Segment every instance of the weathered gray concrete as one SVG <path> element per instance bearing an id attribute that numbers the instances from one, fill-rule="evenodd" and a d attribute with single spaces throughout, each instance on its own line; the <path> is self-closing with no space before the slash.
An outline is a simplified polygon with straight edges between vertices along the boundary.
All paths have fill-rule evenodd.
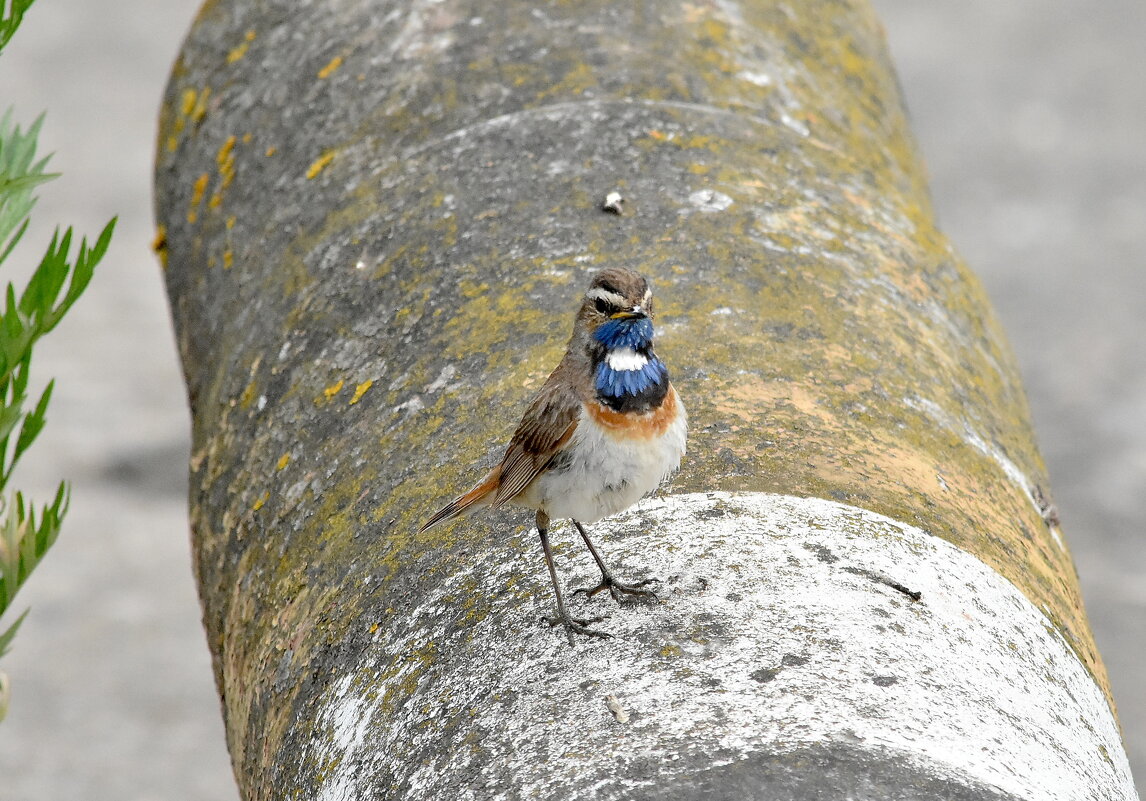
<path id="1" fill-rule="evenodd" d="M 41 1 L 0 63 L 0 104 L 17 103 L 28 120 L 41 108 L 51 109 L 45 140 L 65 178 L 46 189 L 31 242 L 46 242 L 49 222 L 68 220 L 91 234 L 117 211 L 123 219 L 100 281 L 40 354 L 38 370 L 60 379 L 48 428 L 20 483 L 46 493 L 54 476 L 67 475 L 75 482 L 75 503 L 63 538 L 19 602 L 35 607 L 6 664 L 16 695 L 9 718 L 0 728 L 0 765 L 4 799 L 220 799 L 235 798 L 190 575 L 184 497 L 187 422 L 159 276 L 147 248 L 151 235 L 149 194 L 154 113 L 171 60 L 196 3 Z M 1132 0 L 1096 5 L 1087 2 L 921 4 L 907 0 L 877 0 L 928 164 L 942 226 L 987 284 L 1024 370 L 1042 448 L 1119 707 L 1131 761 L 1139 777 L 1146 773 L 1146 556 L 1139 535 L 1146 515 L 1145 340 L 1146 264 L 1146 165 L 1139 142 L 1146 125 L 1146 57 L 1139 46 L 1146 8 Z M 68 85 L 79 74 L 91 83 Z"/>
<path id="2" fill-rule="evenodd" d="M 874 0 L 886 26 L 916 132 L 931 173 L 939 223 L 986 284 L 1020 361 L 1040 443 L 1082 586 L 1094 634 L 1108 669 L 1132 766 L 1139 783 L 1146 777 L 1146 512 L 1146 270 L 1146 156 L 1142 144 L 1146 121 L 1146 54 L 1139 44 L 1146 25 L 1146 5 L 1131 0 L 1095 5 L 1080 1 L 936 4 L 899 0 Z"/>

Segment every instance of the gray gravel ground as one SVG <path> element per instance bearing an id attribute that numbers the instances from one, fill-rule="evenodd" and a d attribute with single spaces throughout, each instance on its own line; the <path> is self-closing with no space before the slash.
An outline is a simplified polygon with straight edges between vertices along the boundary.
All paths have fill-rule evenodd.
<path id="1" fill-rule="evenodd" d="M 42 140 L 64 177 L 45 188 L 34 228 L 16 260 L 33 260 L 50 235 L 49 222 L 65 221 L 94 236 L 108 216 L 120 214 L 120 226 L 101 273 L 72 315 L 38 352 L 38 376 L 59 378 L 48 425 L 19 482 L 45 498 L 59 475 L 74 481 L 74 499 L 63 537 L 19 600 L 34 609 L 4 666 L 13 680 L 13 709 L 0 730 L 0 797 L 5 801 L 235 799 L 190 569 L 185 502 L 188 421 L 159 273 L 151 254 L 150 170 L 156 109 L 171 61 L 198 5 L 190 0 L 40 0 L 0 61 L 0 107 L 15 103 L 25 120 L 46 107 L 50 113 Z M 1078 565 L 1094 630 L 1109 668 L 1135 773 L 1146 777 L 1146 552 L 1141 539 L 1146 515 L 1146 279 L 1146 6 L 1139 0 L 1037 2 L 874 0 L 884 19 L 933 184 L 942 225 L 989 288 L 1021 363 L 1064 524 Z"/>

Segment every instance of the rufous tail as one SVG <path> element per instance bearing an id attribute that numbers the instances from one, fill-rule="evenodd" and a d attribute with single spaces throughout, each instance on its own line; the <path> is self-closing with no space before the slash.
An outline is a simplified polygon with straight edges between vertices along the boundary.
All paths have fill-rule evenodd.
<path id="1" fill-rule="evenodd" d="M 468 513 L 476 509 L 489 504 L 494 500 L 500 480 L 501 466 L 499 465 L 492 470 L 474 487 L 464 494 L 454 499 L 435 514 L 420 527 L 419 534 L 443 522 L 451 520 Z"/>

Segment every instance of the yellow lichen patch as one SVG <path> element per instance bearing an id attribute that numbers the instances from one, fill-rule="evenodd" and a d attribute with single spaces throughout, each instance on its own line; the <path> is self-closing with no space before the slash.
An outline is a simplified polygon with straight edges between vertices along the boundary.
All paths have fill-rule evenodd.
<path id="1" fill-rule="evenodd" d="M 349 403 L 351 405 L 356 404 L 374 383 L 373 378 L 359 384 L 358 384 Z"/>
<path id="2" fill-rule="evenodd" d="M 291 460 L 290 453 L 283 453 L 276 464 L 276 470 L 281 470 L 285 468 Z"/>
<path id="3" fill-rule="evenodd" d="M 225 224 L 226 229 L 229 230 L 233 229 L 237 220 L 236 215 L 231 215 L 226 219 Z"/>
<path id="4" fill-rule="evenodd" d="M 277 152 L 277 146 L 270 146 L 265 150 L 264 154 L 266 157 L 270 157 L 274 156 Z"/>
<path id="5" fill-rule="evenodd" d="M 234 178 L 235 172 L 235 159 L 234 148 L 236 144 L 236 137 L 232 135 L 228 137 L 224 143 L 220 148 L 216 155 L 216 163 L 220 174 L 221 182 L 221 188 L 225 189 L 230 185 Z"/>
<path id="6" fill-rule="evenodd" d="M 335 150 L 327 150 L 320 155 L 308 168 L 306 174 L 307 179 L 313 179 L 319 174 L 333 161 L 335 154 Z"/>
<path id="7" fill-rule="evenodd" d="M 190 205 L 187 217 L 188 223 L 193 224 L 198 220 L 198 208 L 202 201 L 208 185 L 210 178 L 207 173 L 202 173 L 194 183 Z"/>
<path id="8" fill-rule="evenodd" d="M 265 491 L 254 503 L 251 507 L 253 511 L 257 511 L 262 508 L 269 499 L 270 491 Z"/>
<path id="9" fill-rule="evenodd" d="M 246 40 L 235 47 L 226 56 L 227 63 L 232 64 L 242 59 L 245 55 L 250 45 L 250 41 Z"/>
<path id="10" fill-rule="evenodd" d="M 201 202 L 206 190 L 209 180 L 209 174 L 203 173 L 197 178 L 193 187 L 192 197 L 190 202 L 192 206 L 196 206 Z"/>
<path id="11" fill-rule="evenodd" d="M 683 148 L 699 149 L 711 152 L 719 145 L 719 141 L 714 136 L 702 134 L 697 134 L 675 140 L 674 143 Z"/>
<path id="12" fill-rule="evenodd" d="M 258 386 L 253 377 L 244 390 L 239 399 L 239 406 L 243 409 L 248 409 L 254 402 L 258 392 Z"/>
<path id="13" fill-rule="evenodd" d="M 461 280 L 458 285 L 458 292 L 464 297 L 468 299 L 472 299 L 480 297 L 484 295 L 489 291 L 490 287 L 488 283 L 478 283 L 468 280 Z"/>
<path id="14" fill-rule="evenodd" d="M 572 65 L 562 77 L 560 81 L 539 93 L 538 99 L 544 99 L 556 96 L 579 96 L 596 87 L 599 83 L 595 69 L 582 58 L 574 58 L 570 60 Z"/>
<path id="15" fill-rule="evenodd" d="M 195 108 L 198 94 L 194 88 L 187 88 L 182 91 L 180 110 L 183 116 L 190 116 Z"/>
<path id="16" fill-rule="evenodd" d="M 229 269 L 233 266 L 234 256 L 233 251 L 229 248 L 224 250 L 222 255 L 223 259 L 223 265 L 224 269 Z"/>
<path id="17" fill-rule="evenodd" d="M 211 92 L 210 86 L 205 88 L 199 93 L 192 109 L 189 114 L 190 119 L 197 124 L 202 122 L 208 110 L 208 103 Z"/>
<path id="18" fill-rule="evenodd" d="M 167 269 L 167 259 L 168 255 L 167 244 L 167 230 L 165 225 L 161 224 L 157 226 L 157 228 L 155 236 L 151 244 L 151 248 L 157 255 L 160 260 L 163 269 Z"/>
<path id="19" fill-rule="evenodd" d="M 342 389 L 345 382 L 341 379 L 325 388 L 322 394 L 322 400 L 329 401 L 335 397 Z"/>
<path id="20" fill-rule="evenodd" d="M 317 76 L 320 79 L 325 79 L 339 69 L 343 62 L 343 57 L 339 55 L 334 57 L 328 64 L 318 71 Z"/>

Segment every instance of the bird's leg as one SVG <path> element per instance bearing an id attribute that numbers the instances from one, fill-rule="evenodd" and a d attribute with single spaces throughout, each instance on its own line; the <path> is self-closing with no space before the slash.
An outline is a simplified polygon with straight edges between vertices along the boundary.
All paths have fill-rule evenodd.
<path id="1" fill-rule="evenodd" d="M 556 572 L 552 550 L 548 536 L 548 529 L 549 517 L 539 510 L 536 516 L 536 524 L 540 537 L 542 548 L 551 578 L 555 595 L 558 612 L 558 618 L 545 618 L 550 626 L 563 625 L 566 631 L 570 646 L 574 645 L 574 633 L 592 637 L 607 638 L 611 636 L 607 633 L 588 628 L 590 624 L 602 620 L 598 618 L 586 620 L 571 618 L 566 610 Z"/>
<path id="2" fill-rule="evenodd" d="M 600 554 L 590 539 L 586 531 L 579 521 L 572 520 L 601 571 L 602 578 L 600 583 L 594 588 L 578 588 L 574 594 L 584 592 L 589 598 L 604 590 L 608 590 L 613 599 L 620 603 L 622 594 L 626 594 L 653 600 L 657 600 L 657 595 L 652 591 L 639 588 L 658 580 L 654 579 L 647 579 L 632 585 L 625 585 L 614 579 Z"/>

